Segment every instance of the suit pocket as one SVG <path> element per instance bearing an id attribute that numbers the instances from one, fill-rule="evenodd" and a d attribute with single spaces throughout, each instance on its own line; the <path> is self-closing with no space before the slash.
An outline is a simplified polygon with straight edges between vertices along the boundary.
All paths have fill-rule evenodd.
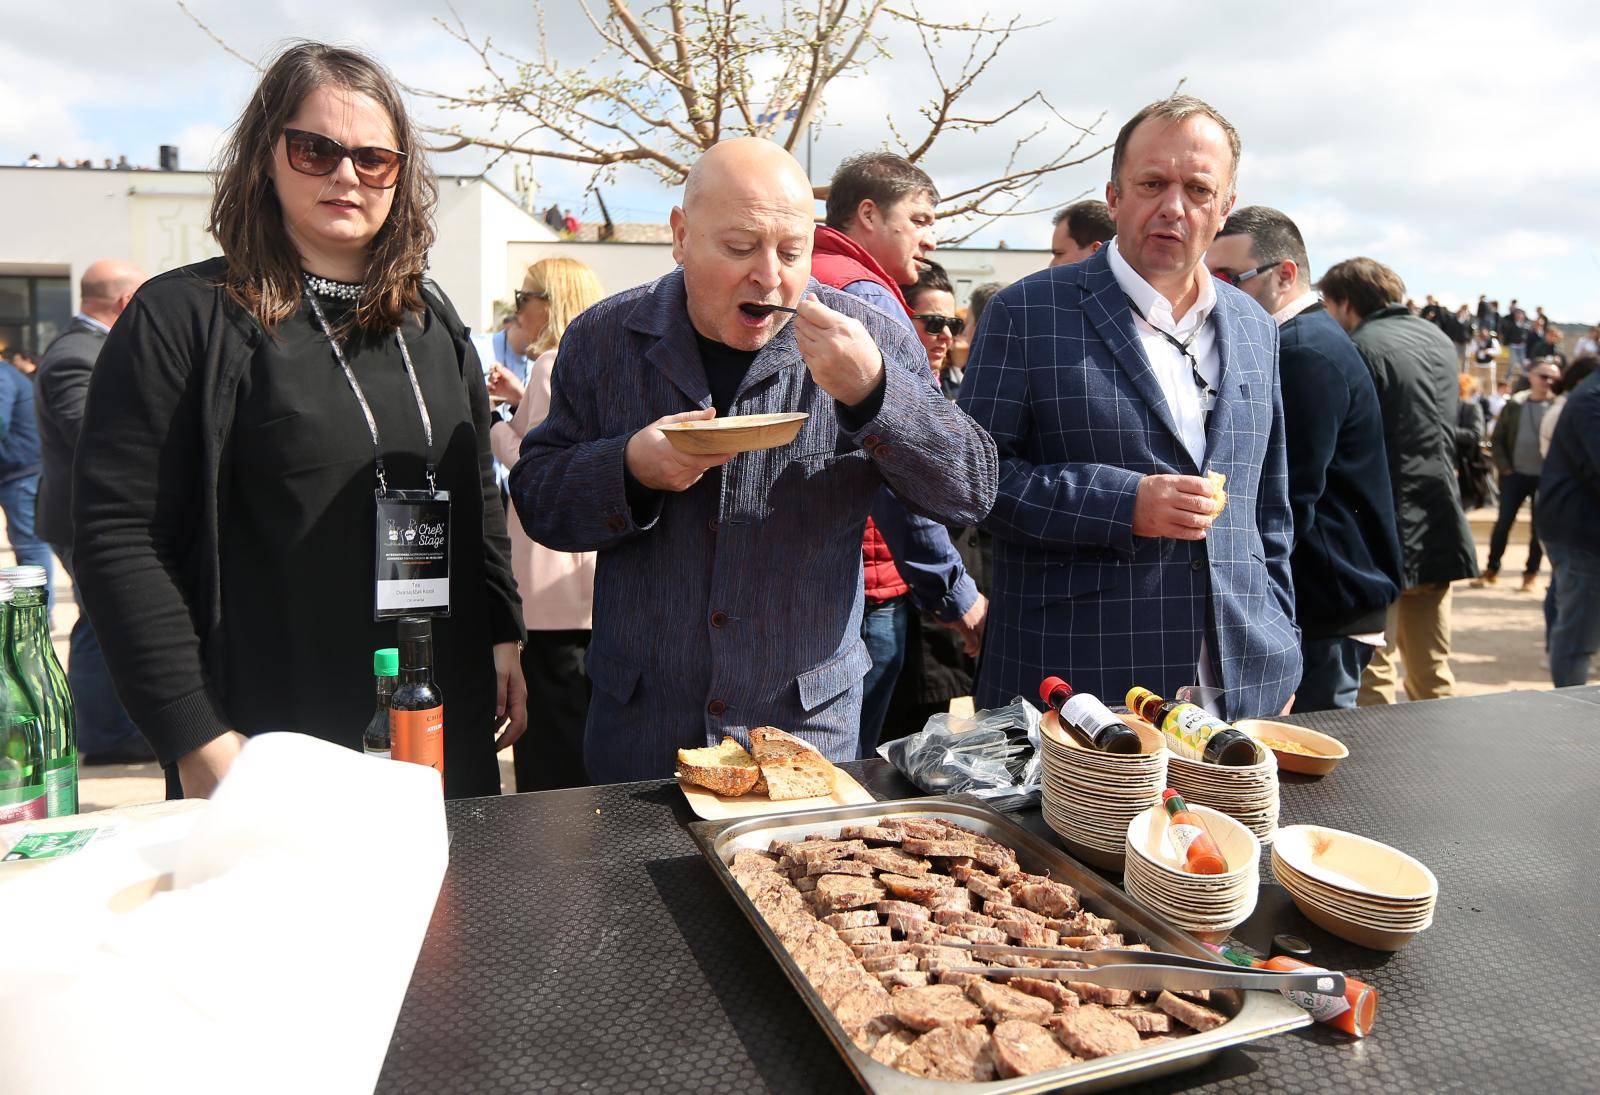
<path id="1" fill-rule="evenodd" d="M 604 692 L 619 704 L 627 704 L 637 685 L 641 674 L 640 669 L 591 647 L 586 656 L 585 667 L 589 679 L 594 686 Z"/>
<path id="2" fill-rule="evenodd" d="M 871 658 L 863 641 L 858 638 L 850 647 L 800 674 L 796 679 L 801 704 L 804 710 L 812 711 L 848 690 L 865 677 L 871 666 Z"/>
<path id="3" fill-rule="evenodd" d="M 1082 561 L 1048 566 L 1039 574 L 1036 585 L 1030 583 L 1034 590 L 1033 603 L 1039 607 L 1072 600 L 1107 589 L 1115 584 L 1124 567 L 1120 562 L 1109 561 Z"/>

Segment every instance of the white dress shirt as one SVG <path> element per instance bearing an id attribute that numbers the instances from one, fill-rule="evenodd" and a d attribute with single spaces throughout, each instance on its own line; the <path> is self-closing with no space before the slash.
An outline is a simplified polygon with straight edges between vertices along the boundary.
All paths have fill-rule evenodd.
<path id="1" fill-rule="evenodd" d="M 1182 343 L 1188 343 L 1203 380 L 1214 392 L 1219 388 L 1221 366 L 1214 324 L 1208 322 L 1217 299 L 1209 273 L 1201 283 L 1196 301 L 1180 320 L 1173 319 L 1172 303 L 1139 275 L 1122 257 L 1115 238 L 1108 245 L 1110 267 L 1122 292 L 1134 303 L 1134 328 L 1157 378 L 1184 445 L 1197 466 L 1204 472 L 1206 413 L 1201 403 L 1203 394 L 1183 353 L 1159 332 L 1165 332 Z M 1212 664 L 1208 636 L 1202 640 L 1196 669 L 1198 685 L 1221 692 L 1221 682 Z M 1202 705 L 1215 714 L 1222 710 L 1214 698 L 1201 696 Z"/>
<path id="2" fill-rule="evenodd" d="M 1173 319 L 1172 303 L 1139 275 L 1120 253 L 1115 237 L 1108 246 L 1110 267 L 1119 287 L 1134 304 L 1134 326 L 1146 355 L 1159 382 L 1183 444 L 1197 466 L 1204 470 L 1206 412 L 1202 406 L 1202 393 L 1188 359 L 1159 332 L 1164 332 L 1182 343 L 1188 343 L 1202 378 L 1214 392 L 1219 386 L 1221 366 L 1214 325 L 1208 321 L 1216 302 L 1215 289 L 1209 274 L 1202 280 L 1196 301 L 1181 319 Z"/>

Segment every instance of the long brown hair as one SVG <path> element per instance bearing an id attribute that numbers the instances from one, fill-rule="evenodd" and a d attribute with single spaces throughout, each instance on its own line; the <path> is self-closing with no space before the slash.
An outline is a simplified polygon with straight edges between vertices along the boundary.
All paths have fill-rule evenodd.
<path id="1" fill-rule="evenodd" d="M 388 217 L 370 244 L 370 264 L 355 314 L 355 325 L 370 333 L 398 329 L 407 313 L 423 310 L 420 284 L 435 234 L 432 216 L 438 189 L 394 79 L 378 62 L 360 52 L 304 41 L 288 45 L 269 65 L 220 152 L 208 228 L 220 245 L 227 262 L 225 284 L 228 294 L 269 330 L 299 310 L 302 288 L 301 260 L 287 233 L 271 177 L 281 131 L 308 95 L 320 87 L 334 86 L 368 96 L 384 108 L 393 123 L 398 149 L 406 154 Z"/>

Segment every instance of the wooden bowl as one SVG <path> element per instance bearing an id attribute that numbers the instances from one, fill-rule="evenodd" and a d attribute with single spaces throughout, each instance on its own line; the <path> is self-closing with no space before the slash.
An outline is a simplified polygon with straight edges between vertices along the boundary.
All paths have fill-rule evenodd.
<path id="1" fill-rule="evenodd" d="M 1303 727 L 1267 719 L 1245 719 L 1235 725 L 1241 731 L 1259 740 L 1263 738 L 1293 743 L 1311 751 L 1311 755 L 1276 749 L 1272 749 L 1282 770 L 1313 776 L 1322 776 L 1331 772 L 1341 759 L 1348 757 L 1349 751 L 1345 745 L 1331 736 Z"/>
<path id="2" fill-rule="evenodd" d="M 661 427 L 673 447 L 680 452 L 692 455 L 719 455 L 769 449 L 792 443 L 809 415 L 803 412 L 734 416 L 707 420 L 672 423 Z"/>

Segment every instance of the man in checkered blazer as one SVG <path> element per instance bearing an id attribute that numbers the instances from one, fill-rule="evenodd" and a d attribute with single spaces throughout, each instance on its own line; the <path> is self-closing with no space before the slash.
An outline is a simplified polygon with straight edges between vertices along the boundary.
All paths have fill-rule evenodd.
<path id="1" fill-rule="evenodd" d="M 1212 278 L 1201 260 L 1233 205 L 1239 146 L 1237 133 L 1212 107 L 1180 95 L 1148 106 L 1126 124 L 1116 140 L 1107 195 L 1118 235 L 1092 258 L 1029 276 L 1000 292 L 983 313 L 958 403 L 994 437 L 1001 460 L 999 496 L 984 526 L 996 537 L 990 614 L 975 696 L 979 708 L 1002 705 L 1016 695 L 1035 696 L 1042 677 L 1059 673 L 1077 689 L 1116 703 L 1137 683 L 1168 697 L 1181 685 L 1199 683 L 1223 689 L 1219 712 L 1229 719 L 1277 714 L 1288 705 L 1302 673 L 1289 564 L 1292 536 L 1274 322 L 1235 286 Z M 1226 476 L 1224 496 L 1207 473 Z"/>

